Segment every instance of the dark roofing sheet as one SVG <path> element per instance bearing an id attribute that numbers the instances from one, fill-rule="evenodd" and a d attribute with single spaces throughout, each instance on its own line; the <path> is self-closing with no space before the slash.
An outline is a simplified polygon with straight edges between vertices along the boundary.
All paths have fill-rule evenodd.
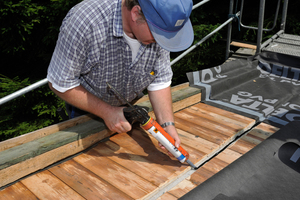
<path id="1" fill-rule="evenodd" d="M 206 199 L 212 200 L 241 199 L 245 200 L 249 199 L 270 199 L 275 200 L 290 199 L 288 200 L 299 199 L 300 193 L 299 187 L 300 181 L 300 136 L 299 132 L 300 126 L 300 122 L 295 121 L 290 123 L 281 129 L 248 153 L 202 184 L 197 187 L 193 190 L 182 197 L 182 200 L 186 199 L 191 200 L 195 199 L 199 200 Z"/>

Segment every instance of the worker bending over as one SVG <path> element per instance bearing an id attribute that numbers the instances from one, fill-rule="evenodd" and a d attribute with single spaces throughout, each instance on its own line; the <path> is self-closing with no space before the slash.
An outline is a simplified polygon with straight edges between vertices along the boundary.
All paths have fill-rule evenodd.
<path id="1" fill-rule="evenodd" d="M 170 51 L 181 51 L 189 47 L 193 41 L 193 29 L 189 18 L 193 4 L 192 0 L 85 0 L 72 8 L 63 20 L 57 42 L 48 70 L 49 87 L 61 98 L 67 102 L 67 110 L 71 118 L 86 112 L 91 113 L 103 119 L 108 128 L 112 131 L 120 133 L 131 131 L 131 126 L 124 117 L 122 105 L 126 104 L 111 91 L 105 82 L 108 82 L 115 88 L 130 102 L 137 98 L 142 91 L 147 88 L 150 100 L 158 123 L 174 122 L 170 86 L 173 73 L 170 64 Z M 179 148 L 180 142 L 177 131 L 172 124 L 164 128 L 175 140 L 175 146 Z"/>

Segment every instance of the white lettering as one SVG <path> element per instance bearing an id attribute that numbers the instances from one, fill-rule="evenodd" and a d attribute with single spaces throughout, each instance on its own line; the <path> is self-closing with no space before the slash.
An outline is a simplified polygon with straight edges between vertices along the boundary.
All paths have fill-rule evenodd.
<path id="1" fill-rule="evenodd" d="M 246 97 L 250 97 L 253 95 L 251 93 L 242 91 L 240 91 L 239 90 L 238 95 Z"/>
<path id="2" fill-rule="evenodd" d="M 247 103 L 253 102 L 253 100 L 249 99 L 243 99 L 241 98 L 237 95 L 232 95 L 230 102 L 237 105 Z"/>
<path id="3" fill-rule="evenodd" d="M 270 99 L 265 99 L 264 102 L 274 104 L 279 100 L 277 99 L 272 99 L 274 100 Z"/>
<path id="4" fill-rule="evenodd" d="M 270 105 L 264 103 L 261 105 L 266 107 L 267 108 L 262 111 L 265 113 L 265 116 L 269 115 L 270 113 L 274 111 L 274 107 Z"/>
<path id="5" fill-rule="evenodd" d="M 201 82 L 206 83 L 210 83 L 215 81 L 218 79 L 213 78 L 213 72 L 209 69 L 204 69 L 206 70 L 202 70 L 201 75 Z"/>
<path id="6" fill-rule="evenodd" d="M 263 101 L 263 97 L 261 96 L 253 96 L 249 98 L 255 98 L 261 101 Z"/>
<path id="7" fill-rule="evenodd" d="M 241 105 L 244 107 L 254 110 L 258 110 L 260 109 L 256 108 L 262 104 L 262 102 L 257 101 L 253 102 L 251 105 L 247 106 L 249 105 Z"/>
<path id="8" fill-rule="evenodd" d="M 300 106 L 296 104 L 290 104 L 289 108 L 290 107 L 293 111 L 294 110 L 300 111 Z"/>

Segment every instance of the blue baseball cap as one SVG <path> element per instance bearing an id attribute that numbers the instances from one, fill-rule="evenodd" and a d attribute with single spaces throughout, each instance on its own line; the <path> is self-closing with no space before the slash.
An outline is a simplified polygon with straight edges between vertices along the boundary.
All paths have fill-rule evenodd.
<path id="1" fill-rule="evenodd" d="M 191 13 L 193 4 L 192 0 L 138 0 L 143 13 L 145 17 L 150 30 L 154 38 L 159 45 L 163 48 L 169 51 L 174 52 L 182 51 L 189 47 L 192 43 L 194 39 L 193 27 L 189 18 Z"/>

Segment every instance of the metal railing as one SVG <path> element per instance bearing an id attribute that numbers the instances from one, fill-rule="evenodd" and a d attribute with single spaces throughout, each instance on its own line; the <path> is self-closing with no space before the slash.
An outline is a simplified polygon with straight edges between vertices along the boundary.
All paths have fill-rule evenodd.
<path id="1" fill-rule="evenodd" d="M 229 11 L 229 19 L 222 24 L 194 45 L 192 46 L 181 54 L 171 62 L 171 66 L 177 62 L 200 45 L 225 26 L 228 25 L 227 39 L 226 48 L 226 54 L 225 56 L 228 60 L 230 49 L 231 36 L 232 28 L 232 21 L 240 16 L 241 16 L 242 12 L 233 13 L 234 0 L 230 0 Z M 44 79 L 39 81 L 33 84 L 13 93 L 7 96 L 0 99 L 0 105 L 10 101 L 27 93 L 48 83 L 47 77 Z M 258 32 L 257 43 L 257 53 L 260 52 L 261 47 L 262 33 L 265 29 L 263 29 L 263 25 L 265 6 L 265 0 L 260 0 L 260 7 L 258 27 L 256 28 Z M 281 26 L 281 30 L 284 31 L 286 20 L 288 0 L 285 0 L 284 2 Z M 193 6 L 193 10 L 201 6 L 210 1 L 211 0 L 204 0 Z M 276 16 L 274 22 L 274 24 L 277 19 L 278 12 L 279 8 L 279 4 L 276 11 Z M 243 8 L 243 4 L 244 0 L 242 2 L 241 11 Z M 268 45 L 264 43 L 264 46 Z M 241 25 L 241 20 L 239 20 Z M 244 28 L 249 28 L 248 26 Z"/>
<path id="2" fill-rule="evenodd" d="M 266 0 L 260 0 L 259 8 L 259 12 L 258 27 L 253 27 L 244 25 L 242 22 L 243 9 L 244 5 L 244 0 L 242 0 L 241 3 L 241 11 L 240 20 L 239 24 L 244 28 L 252 29 L 257 30 L 257 41 L 256 46 L 257 46 L 256 50 L 256 54 L 260 53 L 262 48 L 266 46 L 267 44 L 273 40 L 268 40 L 268 43 L 264 43 L 262 47 L 262 41 L 263 31 L 270 31 L 274 30 L 278 16 L 280 5 L 281 0 L 278 0 L 276 11 L 272 28 L 268 29 L 267 29 L 263 27 L 264 23 L 265 5 Z M 277 34 L 279 33 L 283 33 L 285 30 L 286 18 L 287 14 L 288 0 L 284 0 L 282 14 L 282 18 L 280 30 Z"/>

